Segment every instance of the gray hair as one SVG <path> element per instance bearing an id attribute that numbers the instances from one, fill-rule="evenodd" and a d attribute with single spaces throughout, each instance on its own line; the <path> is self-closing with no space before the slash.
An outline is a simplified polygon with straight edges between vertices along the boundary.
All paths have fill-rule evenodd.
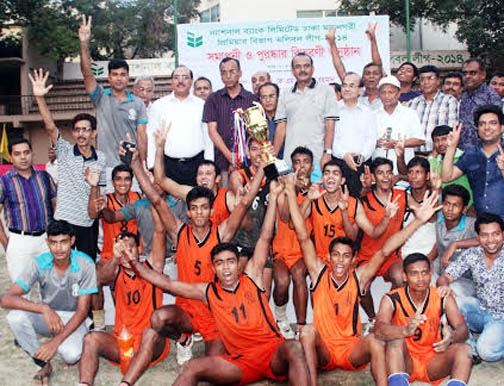
<path id="1" fill-rule="evenodd" d="M 153 91 L 154 93 L 155 89 L 155 84 L 154 77 L 149 75 L 142 75 L 137 77 L 136 76 L 133 87 L 136 87 L 140 81 L 150 81 L 152 85 Z"/>

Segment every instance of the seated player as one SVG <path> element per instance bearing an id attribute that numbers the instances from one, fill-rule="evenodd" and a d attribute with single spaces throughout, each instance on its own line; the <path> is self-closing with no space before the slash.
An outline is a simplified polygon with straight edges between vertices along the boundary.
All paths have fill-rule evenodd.
<path id="1" fill-rule="evenodd" d="M 360 370 L 371 361 L 371 372 L 377 385 L 386 385 L 385 345 L 371 334 L 361 337 L 362 328 L 359 316 L 359 299 L 383 263 L 418 227 L 432 216 L 437 197 L 433 195 L 427 199 L 420 209 L 414 222 L 390 238 L 381 249 L 377 251 L 367 264 L 354 269 L 355 246 L 353 241 L 347 237 L 337 237 L 332 241 L 328 250 L 328 263 L 317 257 L 316 251 L 307 231 L 305 224 L 298 208 L 292 176 L 284 178 L 292 220 L 295 227 L 312 284 L 310 288 L 313 307 L 313 324 L 304 326 L 300 338 L 309 366 L 312 384 L 317 385 L 317 367 L 326 370 L 338 368 L 349 370 Z"/>
<path id="2" fill-rule="evenodd" d="M 230 241 L 258 190 L 260 181 L 264 172 L 262 167 L 259 172 L 260 179 L 251 183 L 250 189 L 235 207 L 229 218 L 218 225 L 214 225 L 210 220 L 214 194 L 209 189 L 199 186 L 192 189 L 187 195 L 186 201 L 188 209 L 187 213 L 190 220 L 190 224 L 185 224 L 172 214 L 151 182 L 142 166 L 134 153 L 131 165 L 134 172 L 142 189 L 158 213 L 165 228 L 172 240 L 176 240 L 177 249 L 176 256 L 178 278 L 183 281 L 194 283 L 206 283 L 213 280 L 215 275 L 211 267 L 210 253 L 213 247 L 220 242 Z M 177 362 L 181 365 L 192 357 L 192 333 L 199 332 L 205 340 L 206 353 L 210 355 L 221 354 L 224 350 L 213 316 L 203 302 L 196 300 L 177 297 L 175 305 L 167 305 L 156 310 L 152 317 L 152 326 L 156 333 L 164 337 L 168 336 L 177 341 Z M 144 362 L 138 367 L 144 369 L 148 363 Z"/>
<path id="3" fill-rule="evenodd" d="M 92 259 L 84 253 L 70 249 L 75 241 L 74 231 L 71 225 L 64 221 L 53 221 L 47 228 L 47 243 L 49 250 L 31 261 L 1 299 L 1 307 L 13 310 L 6 316 L 17 343 L 33 360 L 39 369 L 33 379 L 33 385 L 48 385 L 52 371 L 51 360 L 58 352 L 65 363 L 72 364 L 78 362 L 81 356 L 83 339 L 91 322 L 87 317 L 91 302 L 91 294 L 97 293 L 95 267 Z M 35 302 L 23 297 L 37 282 L 40 286 L 41 302 Z M 37 333 L 50 338 L 41 344 L 37 338 Z M 6 384 L 11 383 L 6 379 Z"/>
<path id="4" fill-rule="evenodd" d="M 447 287 L 436 288 L 429 285 L 431 280 L 431 262 L 424 254 L 416 253 L 407 256 L 403 263 L 405 287 L 393 290 L 385 295 L 381 302 L 375 325 L 375 333 L 378 338 L 387 341 L 387 359 L 389 378 L 389 386 L 402 386 L 414 381 L 426 382 L 437 385 L 446 377 L 451 376 L 448 386 L 465 386 L 470 376 L 472 361 L 470 347 L 463 343 L 468 337 L 468 329 L 453 296 L 443 296 Z"/>
<path id="5" fill-rule="evenodd" d="M 214 316 L 227 352 L 225 355 L 201 357 L 188 362 L 173 385 L 195 385 L 200 381 L 222 384 L 246 384 L 266 378 L 277 380 L 288 378 L 290 384 L 301 386 L 309 384 L 309 376 L 304 355 L 300 343 L 293 340 L 285 340 L 276 326 L 274 318 L 267 301 L 262 281 L 262 273 L 269 251 L 276 213 L 276 200 L 282 189 L 278 185 L 270 190 L 270 201 L 260 235 L 252 258 L 248 261 L 243 274 L 240 273 L 237 248 L 233 244 L 224 243 L 213 247 L 211 255 L 212 267 L 217 277 L 217 282 L 201 283 L 188 283 L 176 281 L 145 268 L 132 256 L 132 264 L 141 276 L 163 289 L 188 298 L 197 299 L 205 303 Z"/>
<path id="6" fill-rule="evenodd" d="M 114 363 L 119 364 L 120 360 L 120 352 L 118 339 L 124 326 L 133 337 L 133 344 L 134 358 L 143 357 L 152 365 L 158 363 L 168 355 L 170 347 L 169 339 L 158 336 L 151 327 L 151 316 L 154 310 L 161 306 L 163 293 L 160 289 L 135 274 L 123 252 L 127 250 L 129 255 L 139 257 L 139 240 L 137 235 L 125 232 L 118 235 L 114 240 L 112 262 L 103 273 L 103 282 L 107 285 L 113 285 L 116 305 L 114 333 L 110 334 L 103 331 L 94 331 L 86 335 L 84 339 L 83 352 L 80 363 L 80 386 L 93 385 L 98 369 L 100 356 L 104 357 Z M 165 249 L 165 232 L 161 222 L 157 220 L 153 241 L 152 252 L 142 264 L 147 268 L 161 273 L 164 265 Z M 135 372 L 128 369 L 120 385 L 131 386 L 136 382 L 139 376 L 131 376 L 130 374 Z M 141 350 L 140 348 L 151 347 L 146 341 L 152 341 L 153 350 Z"/>

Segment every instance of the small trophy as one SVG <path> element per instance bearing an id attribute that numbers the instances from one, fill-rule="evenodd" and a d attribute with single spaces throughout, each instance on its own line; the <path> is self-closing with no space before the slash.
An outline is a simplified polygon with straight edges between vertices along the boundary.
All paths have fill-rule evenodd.
<path id="1" fill-rule="evenodd" d="M 286 163 L 282 160 L 278 159 L 268 151 L 272 146 L 269 140 L 269 129 L 263 108 L 260 104 L 255 103 L 255 105 L 245 110 L 239 109 L 235 112 L 243 118 L 247 133 L 261 145 L 262 151 L 266 158 L 266 166 L 264 170 L 267 180 L 272 180 L 282 175 L 288 174 L 290 171 Z"/>

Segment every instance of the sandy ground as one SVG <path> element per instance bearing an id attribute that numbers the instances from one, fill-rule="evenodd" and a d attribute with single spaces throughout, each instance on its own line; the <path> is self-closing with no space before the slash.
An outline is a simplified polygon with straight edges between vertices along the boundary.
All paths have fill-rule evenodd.
<path id="1" fill-rule="evenodd" d="M 18 386 L 31 385 L 31 380 L 36 370 L 35 366 L 29 357 L 20 349 L 14 346 L 14 340 L 5 319 L 6 311 L 0 308 L 0 385 Z M 174 347 L 172 343 L 172 349 L 168 359 L 147 371 L 137 384 L 141 386 L 160 385 L 171 385 L 180 371 L 180 367 L 176 364 Z M 357 372 L 336 371 L 320 374 L 319 385 L 369 386 L 374 384 L 369 369 Z M 484 363 L 474 367 L 469 386 L 504 385 L 504 360 L 496 363 Z M 78 366 L 66 367 L 58 356 L 52 362 L 54 370 L 50 385 L 54 386 L 77 385 L 79 378 Z M 117 385 L 121 378 L 119 368 L 111 365 L 106 360 L 101 360 L 95 384 L 97 386 Z M 0 292 L 2 295 L 11 284 L 6 270 L 5 258 L 0 256 Z M 196 343 L 194 347 L 194 356 L 200 356 L 203 351 L 203 343 Z M 254 385 L 281 385 L 282 383 L 264 381 Z"/>

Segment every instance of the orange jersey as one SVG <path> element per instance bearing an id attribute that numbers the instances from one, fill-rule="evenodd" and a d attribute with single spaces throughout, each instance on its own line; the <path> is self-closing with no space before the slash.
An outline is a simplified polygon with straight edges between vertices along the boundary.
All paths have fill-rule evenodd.
<path id="1" fill-rule="evenodd" d="M 217 226 L 222 222 L 228 218 L 231 212 L 230 211 L 227 204 L 227 199 L 226 201 L 228 189 L 219 187 L 215 196 L 213 204 L 213 211 L 212 215 L 210 219 L 215 226 Z"/>
<path id="2" fill-rule="evenodd" d="M 278 214 L 277 225 L 277 231 L 272 244 L 273 254 L 275 258 L 282 258 L 291 257 L 296 259 L 302 257 L 302 253 L 297 236 L 296 231 L 290 228 L 289 223 L 283 222 Z M 299 192 L 297 195 L 297 199 L 298 205 L 302 203 L 306 196 L 306 193 Z M 311 230 L 311 222 L 307 219 L 306 224 L 309 233 Z"/>
<path id="3" fill-rule="evenodd" d="M 324 196 L 311 202 L 311 217 L 312 229 L 317 256 L 327 262 L 328 260 L 329 246 L 332 240 L 337 237 L 346 235 L 343 225 L 343 220 L 341 211 L 338 205 L 332 209 L 329 208 Z M 348 200 L 349 205 L 348 209 L 348 213 L 351 223 L 354 223 L 358 204 L 355 198 L 349 195 Z"/>
<path id="4" fill-rule="evenodd" d="M 412 357 L 428 363 L 426 359 L 431 357 L 435 352 L 433 348 L 433 344 L 442 340 L 440 319 L 444 313 L 444 299 L 438 295 L 436 288 L 431 286 L 428 291 L 426 300 L 421 313 L 427 317 L 426 321 L 422 324 L 418 326 L 413 336 L 405 338 L 408 350 Z M 407 286 L 396 289 L 386 294 L 393 304 L 393 313 L 391 323 L 396 326 L 406 326 L 410 317 L 414 316 L 417 310 L 409 295 Z"/>
<path id="5" fill-rule="evenodd" d="M 373 239 L 364 233 L 363 236 L 359 253 L 359 261 L 369 261 L 376 252 L 380 250 L 388 239 L 393 235 L 401 230 L 405 211 L 406 209 L 406 192 L 403 190 L 393 188 L 391 201 L 395 200 L 397 196 L 401 196 L 397 202 L 399 208 L 395 216 L 391 218 L 386 230 L 378 239 Z M 377 198 L 374 189 L 360 200 L 367 217 L 374 226 L 378 225 L 385 216 L 386 210 L 384 204 Z M 401 248 L 398 248 L 390 257 L 401 257 L 400 252 Z"/>
<path id="6" fill-rule="evenodd" d="M 244 186 L 249 183 L 250 183 L 253 178 L 255 174 L 249 167 L 246 167 L 238 169 L 236 171 L 240 176 L 242 181 L 242 185 Z M 262 187 L 266 184 L 266 178 L 264 178 L 261 184 L 261 188 Z"/>
<path id="7" fill-rule="evenodd" d="M 360 288 L 358 276 L 354 270 L 351 270 L 346 281 L 338 287 L 332 278 L 330 268 L 326 265 L 321 271 L 317 280 L 310 288 L 312 298 L 313 310 L 313 323 L 319 332 L 323 341 L 340 340 L 347 337 L 360 337 L 362 331 L 362 327 L 359 314 L 359 300 Z"/>
<path id="8" fill-rule="evenodd" d="M 99 259 L 106 261 L 112 258 L 113 254 L 113 246 L 115 237 L 121 233 L 124 232 L 138 233 L 138 228 L 136 220 L 132 219 L 128 221 L 122 221 L 114 223 L 108 223 L 102 220 L 103 234 L 103 244 Z M 107 208 L 114 212 L 120 209 L 124 205 L 118 201 L 113 193 L 109 193 L 107 196 Z M 141 199 L 141 195 L 137 192 L 129 191 L 128 196 L 129 202 L 133 202 Z"/>
<path id="9" fill-rule="evenodd" d="M 150 319 L 154 310 L 162 305 L 162 291 L 149 282 L 136 275 L 130 275 L 126 273 L 123 267 L 119 264 L 119 269 L 115 279 L 114 288 L 116 313 L 115 311 L 115 326 L 114 333 L 119 334 L 124 325 L 132 335 L 141 335 L 144 329 L 150 326 Z M 147 261 L 143 265 L 150 267 Z"/>
<path id="10" fill-rule="evenodd" d="M 246 274 L 240 275 L 238 287 L 233 291 L 227 291 L 222 289 L 219 283 L 212 282 L 207 286 L 206 296 L 208 306 L 214 317 L 223 342 L 230 356 L 245 355 L 256 352 L 264 351 L 264 347 L 278 346 L 284 339 L 276 325 L 274 318 L 263 290 L 258 287 Z"/>

